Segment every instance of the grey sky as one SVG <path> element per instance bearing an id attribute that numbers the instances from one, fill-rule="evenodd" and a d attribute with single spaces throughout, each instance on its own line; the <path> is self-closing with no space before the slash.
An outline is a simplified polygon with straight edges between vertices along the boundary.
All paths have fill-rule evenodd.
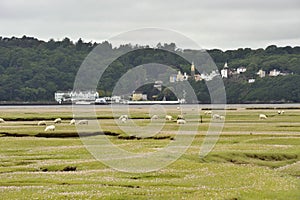
<path id="1" fill-rule="evenodd" d="M 31 36 L 48 41 L 50 38 L 57 39 L 62 39 L 68 37 L 76 42 L 80 37 L 85 41 L 94 41 L 99 42 L 118 34 L 129 30 L 149 27 L 164 28 L 177 31 L 197 42 L 201 46 L 208 49 L 214 48 L 231 49 L 235 49 L 239 47 L 249 47 L 254 48 L 265 47 L 271 44 L 282 46 L 300 46 L 300 0 L 294 0 L 190 0 L 181 1 L 173 0 L 88 0 L 82 1 L 66 0 L 0 0 L 0 35 L 6 37 L 16 36 L 20 37 L 24 35 Z"/>

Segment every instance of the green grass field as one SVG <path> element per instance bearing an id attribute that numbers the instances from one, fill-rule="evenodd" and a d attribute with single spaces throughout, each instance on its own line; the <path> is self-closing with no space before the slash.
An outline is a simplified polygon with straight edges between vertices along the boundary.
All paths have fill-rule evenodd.
<path id="1" fill-rule="evenodd" d="M 170 165 L 157 171 L 145 173 L 132 173 L 122 172 L 112 169 L 98 161 L 87 150 L 78 136 L 75 125 L 69 125 L 72 114 L 72 109 L 68 108 L 59 109 L 55 108 L 17 109 L 0 109 L 0 115 L 6 122 L 0 124 L 0 185 L 1 199 L 227 199 L 300 199 L 300 109 L 286 109 L 284 115 L 278 115 L 276 110 L 268 109 L 247 109 L 227 110 L 223 130 L 217 143 L 209 154 L 204 159 L 199 157 L 200 148 L 212 119 L 210 115 L 203 115 L 204 111 L 199 111 L 202 115 L 202 122 L 197 129 L 197 133 L 190 147 L 181 157 Z M 152 122 L 153 127 L 162 126 L 161 132 L 152 137 L 137 137 L 133 134 L 128 134 L 124 130 L 128 124 L 118 123 L 108 106 L 96 108 L 97 119 L 105 133 L 113 144 L 125 150 L 136 153 L 147 152 L 153 152 L 164 147 L 176 139 L 176 133 L 180 126 L 174 121 L 165 122 L 162 118 Z M 151 123 L 148 109 L 143 108 L 135 108 L 130 110 L 130 116 L 135 124 L 141 129 L 145 128 Z M 46 120 L 48 125 L 53 124 L 53 118 L 62 117 L 62 124 L 57 124 L 55 132 L 44 132 L 45 126 L 37 126 L 38 120 Z M 200 117 L 196 115 L 189 115 L 188 111 L 185 115 L 187 124 L 181 125 L 186 131 L 191 130 L 198 124 Z M 181 113 L 175 108 L 169 108 L 166 113 L 176 116 Z M 257 119 L 260 113 L 266 114 L 269 118 L 265 120 Z"/>

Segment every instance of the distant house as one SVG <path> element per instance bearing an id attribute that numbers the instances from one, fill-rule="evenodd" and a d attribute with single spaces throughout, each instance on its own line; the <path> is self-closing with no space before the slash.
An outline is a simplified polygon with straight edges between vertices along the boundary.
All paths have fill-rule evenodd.
<path id="1" fill-rule="evenodd" d="M 255 81 L 256 80 L 252 78 L 248 80 L 248 83 L 254 83 Z"/>
<path id="2" fill-rule="evenodd" d="M 176 74 L 172 74 L 169 79 L 170 83 L 172 83 L 176 82 L 177 76 Z"/>
<path id="3" fill-rule="evenodd" d="M 227 62 L 225 62 L 223 69 L 221 71 L 221 77 L 224 78 L 228 78 L 229 74 L 229 70 Z"/>
<path id="4" fill-rule="evenodd" d="M 282 73 L 278 70 L 274 69 L 269 72 L 269 76 L 275 77 L 281 74 Z"/>
<path id="5" fill-rule="evenodd" d="M 163 81 L 155 81 L 154 88 L 157 88 L 160 92 L 162 89 L 162 87 Z"/>
<path id="6" fill-rule="evenodd" d="M 59 91 L 55 92 L 54 97 L 56 102 L 57 101 L 58 103 L 69 102 L 86 101 L 94 101 L 99 97 L 99 93 L 97 91 L 91 90 L 88 90 L 84 91 Z"/>
<path id="7" fill-rule="evenodd" d="M 247 69 L 244 67 L 240 67 L 236 69 L 237 74 L 243 73 L 246 72 Z"/>
<path id="8" fill-rule="evenodd" d="M 132 96 L 132 100 L 135 101 L 145 100 L 146 102 L 147 98 L 147 94 L 144 94 L 140 92 L 134 92 Z"/>
<path id="9" fill-rule="evenodd" d="M 257 73 L 257 74 L 260 78 L 264 78 L 266 76 L 266 72 L 264 70 L 260 69 Z"/>

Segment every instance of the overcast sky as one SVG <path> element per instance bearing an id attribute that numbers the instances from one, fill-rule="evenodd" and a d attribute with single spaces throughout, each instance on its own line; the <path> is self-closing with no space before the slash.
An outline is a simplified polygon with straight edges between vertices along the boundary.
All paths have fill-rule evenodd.
<path id="1" fill-rule="evenodd" d="M 216 48 L 227 49 L 235 49 L 240 47 L 263 48 L 271 44 L 282 46 L 300 46 L 300 0 L 294 0 L 174 0 L 63 0 L 0 0 L 0 36 L 5 37 L 12 37 L 10 36 L 22 37 L 23 35 L 35 37 L 47 41 L 51 38 L 58 40 L 68 37 L 76 42 L 80 37 L 86 42 L 92 41 L 100 42 L 120 33 L 135 29 L 150 27 L 169 29 L 179 32 L 195 41 L 202 47 L 208 49 Z"/>

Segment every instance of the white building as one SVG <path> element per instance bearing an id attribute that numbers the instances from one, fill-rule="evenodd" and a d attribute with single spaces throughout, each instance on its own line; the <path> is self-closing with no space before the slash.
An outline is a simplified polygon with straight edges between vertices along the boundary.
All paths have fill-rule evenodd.
<path id="1" fill-rule="evenodd" d="M 274 77 L 279 75 L 282 73 L 278 70 L 274 69 L 269 72 L 269 76 L 273 76 Z"/>
<path id="2" fill-rule="evenodd" d="M 246 68 L 244 67 L 240 67 L 238 68 L 237 69 L 237 74 L 243 73 L 246 72 Z"/>
<path id="3" fill-rule="evenodd" d="M 260 78 L 264 78 L 266 76 L 266 72 L 264 70 L 260 69 L 257 73 L 257 74 Z"/>
<path id="4" fill-rule="evenodd" d="M 154 88 L 157 88 L 160 92 L 162 89 L 162 87 L 163 81 L 155 81 Z M 171 79 L 170 78 L 170 80 L 171 80 Z"/>
<path id="5" fill-rule="evenodd" d="M 254 83 L 255 81 L 255 79 L 251 78 L 253 79 L 249 79 L 248 82 L 249 83 Z"/>
<path id="6" fill-rule="evenodd" d="M 55 92 L 54 96 L 56 101 L 59 103 L 70 101 L 72 102 L 83 101 L 94 101 L 99 97 L 99 93 L 96 91 L 91 90 L 88 90 L 84 91 L 61 91 Z"/>
<path id="7" fill-rule="evenodd" d="M 225 62 L 223 69 L 221 71 L 221 77 L 224 78 L 228 78 L 229 74 L 229 70 L 227 62 Z"/>

